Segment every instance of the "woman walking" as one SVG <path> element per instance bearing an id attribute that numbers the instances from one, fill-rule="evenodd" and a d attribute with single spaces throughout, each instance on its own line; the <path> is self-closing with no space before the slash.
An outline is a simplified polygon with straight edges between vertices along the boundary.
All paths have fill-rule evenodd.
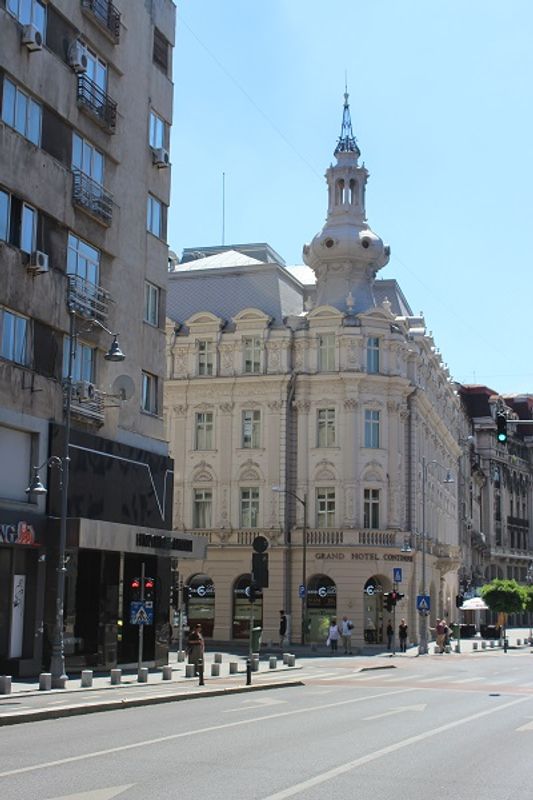
<path id="1" fill-rule="evenodd" d="M 327 644 L 331 650 L 331 655 L 335 654 L 337 653 L 338 641 L 340 637 L 340 633 L 336 621 L 336 619 L 332 618 L 329 625 Z"/>

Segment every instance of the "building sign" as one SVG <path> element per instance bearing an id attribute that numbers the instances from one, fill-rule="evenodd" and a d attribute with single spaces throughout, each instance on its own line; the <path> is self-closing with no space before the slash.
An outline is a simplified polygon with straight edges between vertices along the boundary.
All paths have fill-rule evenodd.
<path id="1" fill-rule="evenodd" d="M 158 550 L 168 550 L 192 552 L 193 546 L 193 541 L 169 536 L 140 533 L 136 533 L 136 544 L 140 547 L 146 547 Z"/>
<path id="2" fill-rule="evenodd" d="M 365 552 L 353 551 L 350 553 L 330 551 L 316 552 L 314 556 L 316 560 L 339 561 L 349 557 L 353 560 L 370 561 L 378 561 L 382 558 L 384 561 L 409 562 L 413 562 L 413 556 L 409 555 L 393 553 L 385 553 L 382 555 L 377 552 Z"/>
<path id="3" fill-rule="evenodd" d="M 0 544 L 37 545 L 34 527 L 25 521 L 20 521 L 17 523 L 12 523 L 0 524 Z"/>

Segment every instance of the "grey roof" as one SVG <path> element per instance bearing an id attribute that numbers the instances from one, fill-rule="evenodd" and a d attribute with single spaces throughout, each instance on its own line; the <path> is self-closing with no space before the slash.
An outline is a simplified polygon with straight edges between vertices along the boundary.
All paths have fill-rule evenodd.
<path id="1" fill-rule="evenodd" d="M 279 254 L 267 243 L 246 243 L 240 244 L 209 246 L 201 246 L 189 248 L 184 248 L 182 256 L 181 263 L 185 263 L 190 261 L 207 257 L 229 251 L 236 251 L 252 258 L 254 258 L 264 263 L 277 263 L 285 267 L 285 262 Z"/>
<path id="2" fill-rule="evenodd" d="M 391 312 L 397 316 L 401 316 L 408 317 L 414 315 L 398 283 L 395 279 L 379 279 L 374 282 L 373 287 L 373 293 L 377 305 L 381 305 L 386 298 L 391 304 Z"/>
<path id="3" fill-rule="evenodd" d="M 218 269 L 228 267 L 237 267 L 255 265 L 260 265 L 264 262 L 246 255 L 240 252 L 230 249 L 216 254 L 182 262 L 176 265 L 174 272 L 191 271 L 214 269 Z"/>

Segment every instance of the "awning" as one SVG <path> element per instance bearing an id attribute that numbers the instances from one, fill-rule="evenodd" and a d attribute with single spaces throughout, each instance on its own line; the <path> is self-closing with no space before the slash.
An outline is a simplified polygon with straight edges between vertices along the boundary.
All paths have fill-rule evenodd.
<path id="1" fill-rule="evenodd" d="M 473 611 L 488 610 L 488 607 L 485 603 L 481 597 L 475 597 L 465 600 L 460 607 L 461 610 L 468 611 Z"/>

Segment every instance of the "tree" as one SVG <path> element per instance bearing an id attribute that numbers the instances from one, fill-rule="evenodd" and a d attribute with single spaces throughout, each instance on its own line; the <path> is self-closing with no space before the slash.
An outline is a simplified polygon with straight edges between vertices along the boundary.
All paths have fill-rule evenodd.
<path id="1" fill-rule="evenodd" d="M 529 643 L 533 645 L 532 617 L 533 611 L 533 585 L 529 585 L 524 588 L 525 600 L 524 605 L 525 611 L 528 612 L 529 618 Z"/>
<path id="2" fill-rule="evenodd" d="M 480 593 L 482 598 L 491 611 L 504 613 L 504 615 L 523 612 L 526 601 L 526 589 L 514 580 L 495 579 L 481 588 Z M 503 635 L 505 639 L 505 625 Z"/>

